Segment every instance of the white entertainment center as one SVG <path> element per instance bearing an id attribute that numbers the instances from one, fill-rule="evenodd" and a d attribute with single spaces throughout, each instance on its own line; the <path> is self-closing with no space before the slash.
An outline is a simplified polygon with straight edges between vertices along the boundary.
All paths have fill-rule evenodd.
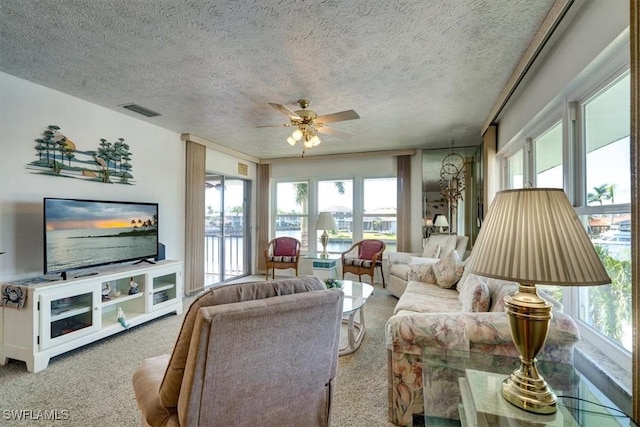
<path id="1" fill-rule="evenodd" d="M 0 365 L 6 364 L 9 358 L 24 361 L 29 372 L 37 372 L 47 368 L 50 358 L 114 334 L 120 333 L 134 326 L 173 312 L 180 315 L 183 310 L 183 267 L 181 261 L 162 260 L 152 264 L 145 263 L 106 267 L 91 275 L 54 281 L 18 281 L 20 288 L 26 295 L 25 305 L 20 309 L 0 306 Z M 128 294 L 132 280 L 137 286 L 139 292 Z M 126 317 L 124 322 L 118 322 L 119 308 Z"/>

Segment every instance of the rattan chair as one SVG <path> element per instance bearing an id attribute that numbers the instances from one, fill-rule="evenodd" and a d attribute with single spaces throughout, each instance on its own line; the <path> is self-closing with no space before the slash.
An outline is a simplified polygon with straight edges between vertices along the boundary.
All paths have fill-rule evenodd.
<path id="1" fill-rule="evenodd" d="M 362 275 L 370 275 L 372 283 L 375 281 L 374 275 L 376 266 L 380 269 L 380 274 L 382 278 L 383 287 L 386 287 L 382 266 L 382 258 L 386 245 L 382 240 L 368 239 L 356 243 L 347 250 L 341 254 L 342 274 L 343 280 L 346 273 L 357 274 L 360 282 Z"/>
<path id="2" fill-rule="evenodd" d="M 264 254 L 266 265 L 266 280 L 269 280 L 269 270 L 272 269 L 273 273 L 273 277 L 275 280 L 275 269 L 295 269 L 295 276 L 298 276 L 298 266 L 300 255 L 300 249 L 301 243 L 297 239 L 290 237 L 278 237 L 273 239 L 269 242 L 268 247 L 264 250 Z"/>

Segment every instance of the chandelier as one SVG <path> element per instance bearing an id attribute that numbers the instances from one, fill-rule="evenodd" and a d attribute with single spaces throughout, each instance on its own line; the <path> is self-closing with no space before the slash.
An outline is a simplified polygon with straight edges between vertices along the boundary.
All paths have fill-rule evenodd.
<path id="1" fill-rule="evenodd" d="M 296 142 L 301 140 L 305 148 L 311 148 L 319 145 L 321 141 L 317 134 L 317 130 L 313 124 L 309 124 L 301 123 L 295 131 L 288 137 L 286 141 L 293 147 L 296 143 Z"/>

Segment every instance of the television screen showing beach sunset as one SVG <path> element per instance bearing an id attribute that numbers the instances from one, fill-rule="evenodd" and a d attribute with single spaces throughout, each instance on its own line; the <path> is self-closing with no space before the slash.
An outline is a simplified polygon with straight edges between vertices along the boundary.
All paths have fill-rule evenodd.
<path id="1" fill-rule="evenodd" d="M 44 215 L 45 273 L 61 272 L 70 270 L 119 262 L 151 258 L 157 256 L 158 234 L 158 205 L 154 203 L 140 203 L 46 198 L 44 202 Z"/>

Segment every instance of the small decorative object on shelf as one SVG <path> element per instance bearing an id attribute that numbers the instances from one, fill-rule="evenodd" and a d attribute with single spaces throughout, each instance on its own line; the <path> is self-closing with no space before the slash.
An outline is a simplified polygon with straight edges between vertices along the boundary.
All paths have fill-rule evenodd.
<path id="1" fill-rule="evenodd" d="M 120 324 L 126 329 L 129 329 L 129 325 L 127 321 L 126 320 L 126 316 L 122 308 L 118 307 L 117 314 L 117 319 Z"/>
<path id="2" fill-rule="evenodd" d="M 139 292 L 139 288 L 138 284 L 134 281 L 133 277 L 131 277 L 129 285 L 129 295 L 137 294 Z"/>
<path id="3" fill-rule="evenodd" d="M 342 288 L 342 281 L 339 280 L 334 278 L 328 278 L 326 279 L 325 280 L 325 284 L 328 289 L 333 288 Z"/>
<path id="4" fill-rule="evenodd" d="M 107 282 L 102 290 L 102 301 L 109 300 L 112 298 L 108 295 L 111 291 L 110 283 L 108 282 Z"/>

